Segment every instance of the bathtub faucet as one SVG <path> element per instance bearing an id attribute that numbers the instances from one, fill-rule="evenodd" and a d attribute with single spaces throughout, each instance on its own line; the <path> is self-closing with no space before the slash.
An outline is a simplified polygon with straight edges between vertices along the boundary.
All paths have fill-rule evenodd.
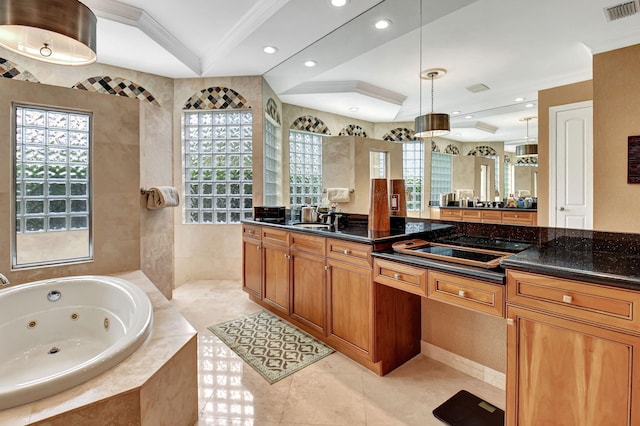
<path id="1" fill-rule="evenodd" d="M 10 282 L 6 276 L 1 273 L 0 274 L 0 284 L 1 286 L 5 286 L 9 284 L 10 284 Z"/>

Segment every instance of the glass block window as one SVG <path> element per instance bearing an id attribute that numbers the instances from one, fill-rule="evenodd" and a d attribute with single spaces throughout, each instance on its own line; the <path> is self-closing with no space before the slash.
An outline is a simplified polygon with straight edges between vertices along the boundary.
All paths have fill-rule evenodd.
<path id="1" fill-rule="evenodd" d="M 452 192 L 452 155 L 447 154 L 432 152 L 432 158 L 431 165 L 432 167 L 430 201 L 433 202 L 440 201 L 440 193 L 448 193 Z"/>
<path id="2" fill-rule="evenodd" d="M 18 233 L 53 231 L 80 230 L 89 228 L 90 200 L 89 172 L 91 129 L 91 115 L 79 112 L 63 111 L 38 107 L 15 106 L 16 168 L 16 229 Z"/>
<path id="3" fill-rule="evenodd" d="M 424 141 L 405 141 L 403 144 L 403 175 L 405 182 L 405 188 L 407 192 L 407 211 L 421 211 L 423 207 L 423 193 L 424 171 Z"/>
<path id="4" fill-rule="evenodd" d="M 322 135 L 313 133 L 290 130 L 289 135 L 290 175 L 290 206 L 300 206 L 305 204 L 305 198 L 309 198 L 312 204 L 319 204 L 321 200 L 322 190 Z"/>
<path id="5" fill-rule="evenodd" d="M 184 112 L 183 121 L 184 162 L 185 180 L 185 223 L 209 223 L 222 224 L 239 223 L 241 219 L 248 219 L 252 217 L 252 183 L 253 174 L 252 151 L 252 112 L 248 110 L 203 110 Z"/>
<path id="6" fill-rule="evenodd" d="M 265 116 L 265 136 L 264 159 L 264 205 L 280 205 L 282 190 L 281 184 L 282 178 L 282 156 L 280 132 L 280 127 L 273 124 L 269 118 Z"/>

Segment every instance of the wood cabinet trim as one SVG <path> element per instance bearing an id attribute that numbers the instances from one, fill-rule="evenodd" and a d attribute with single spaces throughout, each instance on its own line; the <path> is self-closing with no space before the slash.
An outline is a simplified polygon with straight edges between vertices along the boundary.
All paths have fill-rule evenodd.
<path id="1" fill-rule="evenodd" d="M 464 277 L 437 271 L 429 270 L 428 283 L 428 298 L 483 313 L 501 317 L 504 317 L 505 307 L 504 286 Z"/>
<path id="2" fill-rule="evenodd" d="M 374 259 L 373 274 L 373 281 L 392 287 L 422 296 L 427 296 L 427 270 L 422 268 L 415 267 L 395 262 L 378 259 Z"/>
<path id="3" fill-rule="evenodd" d="M 593 323 L 608 328 L 616 328 L 635 333 L 640 333 L 640 292 L 559 278 L 538 274 L 507 270 L 507 300 L 509 304 L 519 305 Z"/>

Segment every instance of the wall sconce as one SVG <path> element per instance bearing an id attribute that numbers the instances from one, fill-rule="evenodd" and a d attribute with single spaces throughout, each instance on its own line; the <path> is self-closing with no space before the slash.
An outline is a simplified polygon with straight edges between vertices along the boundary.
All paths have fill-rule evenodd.
<path id="1" fill-rule="evenodd" d="M 0 4 L 0 46 L 17 53 L 34 59 L 56 64 L 67 65 L 87 65 L 96 61 L 96 17 L 88 7 L 76 0 L 49 0 L 45 2 L 38 0 L 2 0 Z"/>

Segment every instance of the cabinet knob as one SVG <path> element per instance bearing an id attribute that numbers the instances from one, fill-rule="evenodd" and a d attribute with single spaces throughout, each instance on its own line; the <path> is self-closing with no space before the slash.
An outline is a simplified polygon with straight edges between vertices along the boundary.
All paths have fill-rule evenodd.
<path id="1" fill-rule="evenodd" d="M 393 278 L 397 280 L 399 280 L 401 276 L 399 273 L 394 273 Z"/>
<path id="2" fill-rule="evenodd" d="M 261 248 L 261 246 L 257 245 L 256 248 L 258 250 L 262 249 Z"/>
<path id="3" fill-rule="evenodd" d="M 290 258 L 291 260 L 291 255 L 287 254 L 284 254 L 284 258 L 289 260 Z"/>
<path id="4" fill-rule="evenodd" d="M 326 265 L 325 264 L 324 269 L 325 271 L 329 271 L 330 270 L 330 266 Z"/>
<path id="5" fill-rule="evenodd" d="M 248 230 L 248 234 L 249 234 L 253 235 L 254 233 L 254 231 L 252 230 Z"/>
<path id="6" fill-rule="evenodd" d="M 459 290 L 458 292 L 458 296 L 463 297 L 465 297 L 465 291 L 463 290 Z"/>
<path id="7" fill-rule="evenodd" d="M 513 326 L 514 324 L 514 319 L 510 318 L 507 318 L 507 325 L 509 326 Z"/>
<path id="8" fill-rule="evenodd" d="M 346 249 L 344 251 L 343 249 L 343 254 L 348 255 L 350 254 L 350 250 Z"/>
<path id="9" fill-rule="evenodd" d="M 568 295 L 563 295 L 562 300 L 564 303 L 571 304 L 573 300 L 572 296 Z"/>
<path id="10" fill-rule="evenodd" d="M 515 214 L 514 217 L 517 218 L 520 216 L 517 214 Z"/>

